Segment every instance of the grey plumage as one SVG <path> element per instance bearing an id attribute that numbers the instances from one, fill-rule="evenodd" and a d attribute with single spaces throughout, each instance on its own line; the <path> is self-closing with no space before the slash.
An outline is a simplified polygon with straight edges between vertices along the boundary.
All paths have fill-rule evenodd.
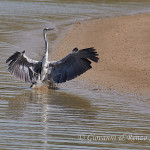
<path id="1" fill-rule="evenodd" d="M 23 81 L 32 83 L 33 82 L 36 80 L 36 76 L 41 70 L 41 66 L 42 62 L 41 61 L 37 61 L 29 59 L 25 54 L 25 51 L 21 52 L 16 52 L 6 60 L 6 63 L 11 62 L 8 65 L 8 71 L 13 74 L 13 75 L 21 80 L 23 80 Z"/>
<path id="2" fill-rule="evenodd" d="M 47 28 L 43 30 L 43 31 L 45 43 L 45 55 L 44 55 L 42 60 L 40 61 L 36 61 L 29 58 L 25 55 L 25 51 L 21 52 L 16 52 L 6 60 L 6 63 L 10 63 L 8 65 L 8 71 L 16 77 L 23 81 L 32 83 L 32 85 L 37 85 L 40 83 L 46 82 L 47 80 L 51 82 L 52 83 L 60 83 L 68 81 L 73 79 L 82 74 L 93 67 L 91 65 L 92 60 L 94 62 L 98 62 L 99 59 L 96 50 L 92 47 L 80 50 L 77 49 L 79 48 L 74 48 L 71 53 L 62 59 L 58 61 L 48 61 L 48 43 L 46 37 L 46 31 L 50 30 L 52 30 Z"/>
<path id="3" fill-rule="evenodd" d="M 51 71 L 48 75 L 48 79 L 51 80 L 52 80 L 57 83 L 60 83 L 68 81 L 73 79 L 82 74 L 88 70 L 92 68 L 91 63 L 91 61 L 98 62 L 98 59 L 100 58 L 97 57 L 98 55 L 94 48 L 92 47 L 90 48 L 83 49 L 81 50 L 76 49 L 78 48 L 73 49 L 72 53 L 71 53 L 61 60 L 53 63 L 49 63 L 49 67 L 51 70 Z"/>

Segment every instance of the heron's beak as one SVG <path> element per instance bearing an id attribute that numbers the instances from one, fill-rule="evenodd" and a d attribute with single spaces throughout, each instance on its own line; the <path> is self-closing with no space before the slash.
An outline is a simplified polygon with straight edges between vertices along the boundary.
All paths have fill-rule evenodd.
<path id="1" fill-rule="evenodd" d="M 47 30 L 55 30 L 55 28 L 47 28 Z"/>

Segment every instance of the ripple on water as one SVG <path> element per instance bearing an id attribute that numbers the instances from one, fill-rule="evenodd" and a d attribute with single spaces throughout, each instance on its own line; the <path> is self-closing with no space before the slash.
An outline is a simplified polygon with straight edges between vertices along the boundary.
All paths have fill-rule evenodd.
<path id="1" fill-rule="evenodd" d="M 0 141 L 1 149 L 21 150 L 32 149 L 46 149 L 59 149 L 63 150 L 78 149 L 92 149 L 103 149 L 119 150 L 128 149 L 145 150 L 150 148 L 149 144 L 149 140 L 133 140 L 132 136 L 141 136 L 149 138 L 150 130 L 150 123 L 149 100 L 144 100 L 131 95 L 121 96 L 119 94 L 113 93 L 108 94 L 95 91 L 86 90 L 76 86 L 77 80 L 71 81 L 69 85 L 63 84 L 58 90 L 32 90 L 27 87 L 31 86 L 18 80 L 8 73 L 5 61 L 9 56 L 17 50 L 21 51 L 25 49 L 32 58 L 40 58 L 42 53 L 43 45 L 41 29 L 53 26 L 60 29 L 73 22 L 84 19 L 115 16 L 147 12 L 149 12 L 149 2 L 138 2 L 133 0 L 132 2 L 112 1 L 108 2 L 100 1 L 88 1 L 84 2 L 76 1 L 48 1 L 40 0 L 36 2 L 31 0 L 29 1 L 21 1 L 17 0 L 13 1 L 8 0 L 6 1 L 0 1 L 0 24 L 1 22 L 0 30 L 1 34 L 0 39 L 0 64 Z M 60 35 L 59 30 L 56 34 L 52 33 L 50 40 L 54 40 Z"/>

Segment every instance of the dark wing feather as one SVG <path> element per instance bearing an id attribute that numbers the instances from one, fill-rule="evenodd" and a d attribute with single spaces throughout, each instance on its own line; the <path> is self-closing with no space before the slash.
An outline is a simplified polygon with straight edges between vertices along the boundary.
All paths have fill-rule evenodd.
<path id="1" fill-rule="evenodd" d="M 92 46 L 91 48 L 87 48 L 85 49 L 79 50 L 76 48 L 73 49 L 72 53 L 71 53 L 61 60 L 54 62 L 50 62 L 49 65 L 48 78 L 49 80 L 53 80 L 56 83 L 60 83 L 65 82 L 69 80 L 71 80 L 82 74 L 91 68 L 92 68 L 91 63 L 91 61 L 98 62 L 99 58 L 97 57 L 98 55 L 96 51 Z"/>
<path id="2" fill-rule="evenodd" d="M 35 80 L 36 74 L 39 74 L 37 73 L 41 72 L 41 65 L 42 65 L 41 61 L 36 61 L 29 58 L 25 55 L 25 51 L 21 52 L 16 52 L 6 60 L 6 64 L 7 63 L 9 62 L 8 67 L 9 72 L 19 79 L 24 81 L 27 82 L 33 82 Z"/>

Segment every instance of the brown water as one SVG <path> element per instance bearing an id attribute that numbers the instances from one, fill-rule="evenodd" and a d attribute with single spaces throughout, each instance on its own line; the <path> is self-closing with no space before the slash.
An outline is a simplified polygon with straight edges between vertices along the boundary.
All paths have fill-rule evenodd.
<path id="1" fill-rule="evenodd" d="M 49 48 L 53 51 L 53 43 L 57 38 L 64 27 L 78 20 L 82 20 L 91 18 L 106 17 L 148 12 L 150 11 L 150 2 L 145 0 L 141 1 L 136 0 L 134 1 L 100 1 L 96 0 L 92 1 L 54 0 L 47 1 L 41 0 L 36 1 L 32 0 L 20 1 L 22 0 L 7 0 L 3 1 L 0 1 L 0 35 L 0 90 L 0 149 L 5 150 L 36 150 L 38 149 L 43 150 L 62 149 L 66 150 L 75 149 L 88 149 L 95 150 L 100 149 L 119 150 L 136 149 L 146 150 L 150 149 L 150 113 L 149 109 L 150 105 L 150 101 L 144 98 L 141 98 L 134 95 L 128 95 L 124 96 L 116 93 L 111 93 L 107 94 L 85 89 L 78 87 L 78 80 L 71 81 L 66 84 L 62 84 L 58 90 L 44 90 L 42 91 L 32 90 L 28 87 L 31 86 L 22 82 L 13 77 L 8 73 L 5 61 L 9 56 L 17 50 L 21 51 L 26 50 L 27 55 L 35 59 L 40 59 L 43 53 L 44 45 L 42 34 L 42 29 L 45 27 L 55 27 L 57 30 L 49 34 L 49 40 L 51 43 Z"/>

